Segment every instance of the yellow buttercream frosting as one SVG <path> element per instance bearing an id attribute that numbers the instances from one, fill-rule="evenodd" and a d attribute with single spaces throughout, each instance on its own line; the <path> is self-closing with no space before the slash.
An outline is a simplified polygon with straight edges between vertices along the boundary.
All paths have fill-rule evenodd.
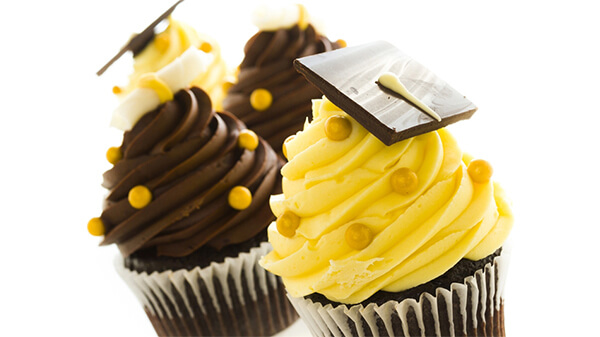
<path id="1" fill-rule="evenodd" d="M 160 104 L 164 103 L 173 99 L 173 93 L 167 84 L 162 80 L 154 73 L 148 73 L 141 76 L 138 80 L 138 87 L 143 88 L 150 89 L 154 91 L 158 97 Z"/>
<path id="2" fill-rule="evenodd" d="M 361 302 L 380 290 L 398 292 L 427 282 L 441 275 L 463 258 L 479 260 L 494 252 L 506 239 L 513 223 L 513 217 L 503 190 L 491 180 L 482 183 L 473 181 L 468 171 L 470 157 L 462 153 L 455 140 L 447 130 L 441 129 L 386 146 L 351 117 L 325 98 L 313 101 L 313 120 L 285 144 L 288 162 L 283 168 L 283 194 L 271 197 L 271 208 L 277 217 L 291 213 L 299 217 L 299 223 L 293 235 L 279 233 L 276 221 L 269 226 L 268 235 L 274 250 L 261 260 L 261 266 L 282 277 L 291 296 L 298 297 L 317 292 L 334 301 L 350 304 Z M 331 116 L 343 116 L 352 124 L 351 133 L 342 140 L 330 140 L 325 133 L 325 121 Z M 398 179 L 409 179 L 410 188 L 398 189 Z"/>
<path id="3" fill-rule="evenodd" d="M 222 58 L 220 48 L 216 41 L 205 35 L 200 35 L 190 26 L 175 20 L 170 17 L 168 27 L 162 32 L 158 34 L 148 46 L 134 58 L 134 70 L 129 79 L 129 85 L 125 88 L 121 88 L 119 95 L 126 95 L 133 90 L 141 77 L 148 73 L 156 72 L 164 67 L 173 61 L 189 48 L 193 46 L 207 53 L 210 57 L 210 62 L 207 66 L 207 71 L 199 75 L 191 84 L 200 87 L 210 95 L 213 102 L 218 109 L 225 94 L 223 86 L 227 72 L 227 68 L 224 59 Z"/>

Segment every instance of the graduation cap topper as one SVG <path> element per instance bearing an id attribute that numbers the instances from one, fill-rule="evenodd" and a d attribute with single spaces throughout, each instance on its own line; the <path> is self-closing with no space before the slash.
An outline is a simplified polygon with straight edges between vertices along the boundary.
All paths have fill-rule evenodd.
<path id="1" fill-rule="evenodd" d="M 333 103 L 350 115 L 385 144 L 389 145 L 414 136 L 436 130 L 463 119 L 469 118 L 477 109 L 475 105 L 437 76 L 386 41 L 378 41 L 362 45 L 344 48 L 324 53 L 309 56 L 294 60 L 295 67 Z"/>
<path id="2" fill-rule="evenodd" d="M 122 47 L 120 51 L 106 64 L 99 70 L 96 72 L 97 76 L 101 76 L 106 70 L 124 54 L 128 51 L 132 51 L 133 54 L 136 55 L 140 52 L 154 39 L 155 35 L 154 29 L 164 20 L 170 16 L 175 9 L 183 0 L 179 0 L 163 13 L 156 19 L 146 28 L 140 33 L 131 38 L 126 45 Z"/>

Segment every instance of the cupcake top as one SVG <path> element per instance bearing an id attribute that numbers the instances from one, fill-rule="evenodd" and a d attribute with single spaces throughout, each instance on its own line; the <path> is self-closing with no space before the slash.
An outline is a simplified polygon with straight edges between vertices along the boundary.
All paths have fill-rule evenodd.
<path id="1" fill-rule="evenodd" d="M 124 91 L 126 93 L 132 90 L 139 79 L 142 75 L 151 72 L 155 72 L 163 68 L 174 60 L 192 46 L 201 50 L 208 55 L 206 71 L 202 73 L 192 81 L 192 85 L 196 86 L 206 91 L 214 102 L 220 103 L 224 95 L 223 88 L 223 83 L 227 70 L 225 62 L 222 57 L 220 47 L 217 41 L 206 35 L 197 33 L 192 27 L 169 16 L 167 28 L 162 32 L 156 35 L 153 41 L 137 55 L 134 58 L 134 71 L 129 77 L 129 84 Z"/>
<path id="2" fill-rule="evenodd" d="M 510 207 L 500 186 L 492 180 L 492 166 L 487 162 L 464 154 L 448 131 L 438 127 L 387 145 L 355 119 L 325 97 L 313 102 L 313 120 L 300 132 L 286 141 L 284 151 L 289 161 L 283 168 L 283 194 L 271 197 L 271 207 L 278 220 L 269 226 L 268 235 L 274 250 L 260 262 L 266 269 L 282 277 L 287 289 L 292 296 L 299 297 L 319 292 L 332 301 L 351 304 L 362 302 L 378 291 L 399 292 L 427 282 L 443 274 L 463 258 L 479 260 L 496 251 L 506 239 L 514 221 Z M 396 97 L 388 88 L 379 88 L 374 74 L 366 81 L 379 90 L 384 101 L 401 99 L 403 106 L 390 121 L 398 121 L 400 115 L 407 114 L 418 105 L 407 98 Z M 440 102 L 440 95 L 450 95 L 445 85 L 430 93 Z M 433 106 L 444 119 L 448 116 L 446 108 Z M 409 84 L 408 73 L 400 71 L 399 78 Z M 427 95 L 419 95 L 414 100 L 427 101 Z M 424 111 L 420 111 L 426 120 L 435 120 Z M 377 95 L 368 95 L 369 100 L 377 100 Z M 354 83 L 357 89 L 364 83 Z M 337 59 L 342 53 L 330 56 Z M 364 106 L 364 102 L 353 102 Z"/>
<path id="3" fill-rule="evenodd" d="M 148 73 L 157 72 L 173 61 L 192 46 L 203 51 L 207 56 L 205 61 L 206 69 L 193 80 L 192 84 L 202 89 L 208 93 L 212 100 L 219 108 L 224 95 L 223 83 L 227 72 L 227 68 L 217 41 L 207 35 L 198 33 L 189 25 L 174 19 L 171 14 L 182 1 L 178 1 L 141 33 L 134 36 L 116 57 L 118 58 L 125 50 L 131 50 L 133 54 L 133 71 L 129 76 L 129 82 L 125 85 L 113 87 L 113 92 L 122 99 L 136 88 L 140 77 Z M 155 34 L 155 28 L 165 20 L 169 23 L 162 32 Z M 112 59 L 99 73 L 100 74 L 116 59 Z"/>
<path id="4" fill-rule="evenodd" d="M 141 87 L 134 90 L 124 100 L 113 116 L 113 125 L 121 126 L 125 130 L 122 145 L 109 149 L 106 157 L 115 166 L 104 174 L 103 186 L 109 190 L 101 216 L 90 221 L 88 228 L 93 235 L 105 235 L 101 245 L 116 243 L 124 256 L 140 251 L 153 251 L 159 256 L 186 256 L 205 244 L 217 249 L 248 240 L 264 229 L 274 219 L 267 202 L 269 195 L 281 191 L 278 175 L 280 162 L 275 153 L 266 142 L 258 137 L 233 115 L 214 111 L 209 96 L 201 89 L 184 85 L 203 71 L 204 52 L 192 47 L 159 72 L 142 76 L 139 82 Z M 145 113 L 134 109 L 151 101 L 154 105 L 145 105 Z"/>
<path id="5" fill-rule="evenodd" d="M 345 46 L 344 42 L 340 40 L 333 42 L 318 32 L 308 20 L 308 16 L 303 6 L 293 6 L 259 8 L 255 14 L 255 23 L 260 30 L 246 44 L 244 58 L 240 65 L 236 83 L 231 86 L 223 103 L 224 109 L 236 115 L 247 125 L 270 143 L 275 150 L 280 152 L 284 139 L 302 128 L 304 122 L 310 115 L 310 100 L 321 96 L 320 92 L 293 69 L 293 59 L 300 57 L 325 52 Z"/>

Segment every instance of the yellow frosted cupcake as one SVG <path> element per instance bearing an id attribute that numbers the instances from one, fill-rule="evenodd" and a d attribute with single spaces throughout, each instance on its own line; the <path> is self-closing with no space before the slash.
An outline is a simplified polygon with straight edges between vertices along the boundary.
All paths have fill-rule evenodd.
<path id="1" fill-rule="evenodd" d="M 227 66 L 222 56 L 220 47 L 216 40 L 207 35 L 198 33 L 190 25 L 174 19 L 171 14 L 181 1 L 179 1 L 141 33 L 133 37 L 123 50 L 130 50 L 133 54 L 133 71 L 129 76 L 128 84 L 114 86 L 112 91 L 122 99 L 137 87 L 139 79 L 145 74 L 155 72 L 165 67 L 191 47 L 195 47 L 204 53 L 204 59 L 205 68 L 198 77 L 193 80 L 192 85 L 200 88 L 209 94 L 214 105 L 220 110 L 225 91 L 223 86 L 227 72 Z M 162 32 L 155 34 L 154 28 L 165 19 L 168 25 Z M 101 74 L 115 59 L 99 72 Z"/>
<path id="2" fill-rule="evenodd" d="M 492 179 L 492 166 L 487 162 L 464 154 L 453 137 L 443 126 L 471 115 L 476 109 L 471 103 L 421 66 L 385 43 L 375 43 L 306 58 L 299 69 L 328 96 L 313 102 L 313 120 L 285 142 L 284 149 L 288 162 L 282 169 L 284 193 L 271 197 L 271 208 L 278 219 L 269 226 L 269 240 L 274 249 L 260 262 L 263 267 L 282 278 L 293 304 L 315 336 L 389 336 L 504 335 L 502 290 L 507 260 L 502 247 L 513 224 L 512 213 L 503 191 Z M 380 74 L 392 72 L 408 90 L 400 95 L 391 84 L 382 84 Z M 431 115 L 419 107 L 421 103 L 430 108 Z"/>

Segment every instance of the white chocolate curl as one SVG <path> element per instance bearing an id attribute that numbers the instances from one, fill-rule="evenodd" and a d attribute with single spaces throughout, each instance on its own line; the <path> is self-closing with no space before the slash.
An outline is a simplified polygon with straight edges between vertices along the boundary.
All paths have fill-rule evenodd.
<path id="1" fill-rule="evenodd" d="M 378 82 L 383 86 L 399 94 L 413 103 L 423 111 L 433 118 L 439 122 L 441 121 L 441 117 L 434 111 L 426 105 L 410 92 L 399 79 L 397 75 L 389 72 L 386 72 L 379 77 Z"/>
<path id="2" fill-rule="evenodd" d="M 212 56 L 192 46 L 188 49 L 179 57 L 156 73 L 157 77 L 165 83 L 173 93 L 185 88 L 196 78 L 202 73 L 205 72 Z M 159 96 L 154 90 L 146 88 L 137 88 L 123 100 L 113 113 L 110 125 L 123 131 L 127 131 L 131 129 L 143 115 L 158 107 L 160 104 Z"/>

